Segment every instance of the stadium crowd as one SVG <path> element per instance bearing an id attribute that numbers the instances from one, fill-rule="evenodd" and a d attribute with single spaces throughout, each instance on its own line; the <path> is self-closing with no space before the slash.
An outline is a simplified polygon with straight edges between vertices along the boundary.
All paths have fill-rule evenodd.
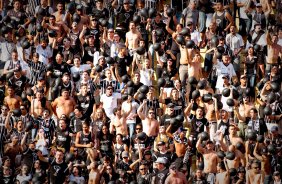
<path id="1" fill-rule="evenodd" d="M 281 87 L 282 65 L 282 0 L 189 0 L 185 2 L 181 0 L 33 0 L 0 0 L 0 156 L 0 184 L 37 184 L 42 183 L 59 184 L 68 183 L 85 184 L 187 184 L 281 184 L 282 162 L 282 98 Z"/>

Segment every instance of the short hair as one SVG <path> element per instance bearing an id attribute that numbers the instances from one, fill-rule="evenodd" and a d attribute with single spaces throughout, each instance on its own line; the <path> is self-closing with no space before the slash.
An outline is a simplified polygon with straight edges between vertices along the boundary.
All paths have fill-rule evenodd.
<path id="1" fill-rule="evenodd" d="M 78 109 L 76 110 L 82 111 L 82 107 L 80 105 L 76 105 L 74 108 L 74 109 Z"/>
<path id="2" fill-rule="evenodd" d="M 253 110 L 255 112 L 253 113 L 258 113 L 257 109 L 255 108 L 251 108 L 250 111 Z"/>

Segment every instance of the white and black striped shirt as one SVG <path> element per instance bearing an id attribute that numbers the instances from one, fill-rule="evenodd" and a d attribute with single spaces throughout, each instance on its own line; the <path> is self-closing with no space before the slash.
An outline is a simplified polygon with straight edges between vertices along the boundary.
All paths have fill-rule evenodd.
<path id="1" fill-rule="evenodd" d="M 104 94 L 105 94 L 107 86 L 111 85 L 113 88 L 113 92 L 118 92 L 119 88 L 120 90 L 120 86 L 119 82 L 118 82 L 115 80 L 111 80 L 111 81 L 104 79 L 100 82 L 101 91 L 101 95 Z"/>

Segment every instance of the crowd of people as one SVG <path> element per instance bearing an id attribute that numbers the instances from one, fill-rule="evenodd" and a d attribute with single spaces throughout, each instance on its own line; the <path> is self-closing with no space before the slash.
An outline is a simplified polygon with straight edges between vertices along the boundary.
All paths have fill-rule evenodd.
<path id="1" fill-rule="evenodd" d="M 73 183 L 106 184 L 209 184 L 281 184 L 282 163 L 282 108 L 281 83 L 282 69 L 281 65 L 282 53 L 282 0 L 191 0 L 187 2 L 176 0 L 76 0 L 72 1 L 44 0 L 0 0 L 0 107 L 0 184 L 48 183 L 53 184 Z"/>

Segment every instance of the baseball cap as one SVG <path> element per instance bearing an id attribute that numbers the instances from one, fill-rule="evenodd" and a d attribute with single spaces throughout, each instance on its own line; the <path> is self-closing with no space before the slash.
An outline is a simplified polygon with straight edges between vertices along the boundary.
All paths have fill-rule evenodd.
<path id="1" fill-rule="evenodd" d="M 276 126 L 272 126 L 271 128 L 271 132 L 275 132 L 278 131 L 278 126 L 274 125 Z"/>
<path id="2" fill-rule="evenodd" d="M 156 161 L 154 162 L 159 163 L 166 164 L 167 162 L 167 160 L 163 157 L 158 157 Z"/>
<path id="3" fill-rule="evenodd" d="M 261 3 L 257 3 L 256 6 L 257 7 L 262 7 Z"/>
<path id="4" fill-rule="evenodd" d="M 124 0 L 123 4 L 129 4 L 130 3 L 129 0 Z"/>
<path id="5" fill-rule="evenodd" d="M 102 56 L 99 56 L 98 59 L 99 60 L 106 57 Z"/>
<path id="6" fill-rule="evenodd" d="M 169 108 L 174 108 L 176 106 L 172 103 L 170 103 L 166 106 Z"/>
<path id="7" fill-rule="evenodd" d="M 123 151 L 122 154 L 122 158 L 128 158 L 129 157 L 129 153 L 127 151 Z"/>
<path id="8" fill-rule="evenodd" d="M 144 155 L 152 155 L 152 154 L 150 150 L 146 150 L 145 152 L 144 150 Z"/>

